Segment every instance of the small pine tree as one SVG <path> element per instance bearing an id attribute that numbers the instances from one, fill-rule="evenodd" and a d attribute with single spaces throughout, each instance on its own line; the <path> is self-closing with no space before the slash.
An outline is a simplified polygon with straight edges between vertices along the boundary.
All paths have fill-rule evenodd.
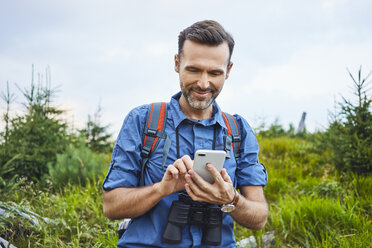
<path id="1" fill-rule="evenodd" d="M 25 115 L 21 115 L 8 119 L 9 125 L 7 128 L 7 134 L 2 137 L 3 141 L 1 142 L 0 149 L 4 155 L 0 161 L 2 165 L 6 164 L 12 168 L 8 176 L 12 178 L 15 174 L 18 177 L 23 177 L 34 180 L 39 180 L 42 176 L 48 172 L 47 162 L 56 162 L 56 154 L 63 152 L 68 144 L 68 140 L 66 130 L 67 125 L 59 119 L 63 111 L 51 106 L 51 99 L 54 93 L 50 86 L 50 77 L 47 69 L 46 86 L 42 85 L 41 81 L 39 76 L 39 83 L 36 87 L 34 83 L 33 68 L 32 71 L 32 79 L 30 88 L 21 91 L 26 99 L 24 104 L 26 111 Z M 7 162 L 11 160 L 11 165 Z"/>
<path id="2" fill-rule="evenodd" d="M 99 105 L 96 112 L 95 112 L 93 117 L 90 115 L 88 115 L 88 120 L 85 128 L 80 130 L 81 135 L 84 137 L 89 148 L 95 152 L 99 153 L 103 153 L 110 152 L 112 149 L 112 142 L 110 142 L 111 136 L 111 134 L 107 133 L 107 128 L 110 126 L 102 126 L 100 122 L 101 116 L 101 112 L 102 110 L 100 105 Z"/>
<path id="3" fill-rule="evenodd" d="M 17 175 L 12 173 L 14 169 L 11 165 L 12 162 L 20 156 L 16 154 L 13 158 L 9 159 L 9 142 L 10 120 L 10 107 L 15 98 L 14 94 L 10 94 L 9 83 L 8 81 L 7 83 L 6 93 L 1 93 L 1 97 L 4 101 L 6 105 L 6 109 L 4 114 L 3 114 L 2 118 L 5 123 L 4 131 L 0 133 L 0 191 L 8 192 L 9 193 L 13 191 L 16 187 L 19 182 L 19 180 L 17 184 L 16 179 Z"/>
<path id="4" fill-rule="evenodd" d="M 343 102 L 339 103 L 341 111 L 335 115 L 325 135 L 326 140 L 325 140 L 333 154 L 333 161 L 336 167 L 340 171 L 352 171 L 358 173 L 371 173 L 372 169 L 372 121 L 371 104 L 372 100 L 371 95 L 367 94 L 368 90 L 366 87 L 368 83 L 367 80 L 372 72 L 370 72 L 363 80 L 361 74 L 361 67 L 358 73 L 357 81 L 352 74 L 348 71 L 350 76 L 353 81 L 356 95 L 359 100 L 354 104 L 342 96 Z"/>
<path id="5" fill-rule="evenodd" d="M 7 88 L 6 93 L 2 93 L 1 96 L 6 105 L 6 110 L 4 114 L 3 115 L 3 119 L 5 123 L 5 128 L 4 132 L 0 132 L 0 137 L 4 138 L 3 139 L 3 149 L 1 149 L 2 154 L 1 154 L 3 158 L 8 156 L 8 147 L 7 147 L 9 139 L 10 119 L 10 115 L 9 117 L 11 103 L 15 100 L 15 95 L 10 93 L 9 84 L 9 82 L 7 82 Z M 0 162 L 1 164 L 1 160 Z"/>

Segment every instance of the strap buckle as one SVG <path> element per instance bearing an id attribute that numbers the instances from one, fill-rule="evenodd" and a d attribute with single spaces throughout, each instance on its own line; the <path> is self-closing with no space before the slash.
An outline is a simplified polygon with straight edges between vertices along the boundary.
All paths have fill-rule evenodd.
<path id="1" fill-rule="evenodd" d="M 148 158 L 150 154 L 151 150 L 151 147 L 145 145 L 142 149 L 141 153 L 141 157 Z"/>
<path id="2" fill-rule="evenodd" d="M 234 135 L 232 135 L 232 141 L 235 142 L 240 142 L 241 140 L 241 136 L 238 134 Z"/>
<path id="3" fill-rule="evenodd" d="M 230 135 L 226 135 L 224 138 L 224 149 L 226 153 L 226 157 L 229 158 L 230 158 L 231 144 L 232 140 L 232 136 Z"/>
<path id="4" fill-rule="evenodd" d="M 153 137 L 157 137 L 158 135 L 158 130 L 154 129 L 147 128 L 145 131 L 145 135 L 147 135 Z"/>

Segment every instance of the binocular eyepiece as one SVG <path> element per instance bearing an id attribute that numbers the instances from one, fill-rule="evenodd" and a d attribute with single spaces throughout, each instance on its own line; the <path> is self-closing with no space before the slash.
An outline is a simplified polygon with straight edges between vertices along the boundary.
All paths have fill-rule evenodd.
<path id="1" fill-rule="evenodd" d="M 194 204 L 189 201 L 182 201 L 180 196 L 180 200 L 173 202 L 169 212 L 167 224 L 162 237 L 164 243 L 176 244 L 180 243 L 182 239 L 182 228 L 188 224 L 193 225 L 199 225 L 203 227 L 202 243 L 208 245 L 215 246 L 221 244 L 221 237 L 222 213 L 219 208 L 214 205 L 209 204 L 205 203 L 198 203 L 194 202 Z"/>

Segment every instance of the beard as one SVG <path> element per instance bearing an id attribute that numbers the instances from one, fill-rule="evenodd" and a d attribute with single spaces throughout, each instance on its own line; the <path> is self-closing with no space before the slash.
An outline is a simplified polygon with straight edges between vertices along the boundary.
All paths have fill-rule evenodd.
<path id="1" fill-rule="evenodd" d="M 196 86 L 194 86 L 187 88 L 183 86 L 182 82 L 180 82 L 181 90 L 181 91 L 187 102 L 192 108 L 199 110 L 204 110 L 208 108 L 214 101 L 217 97 L 219 94 L 221 92 L 214 88 L 201 89 L 200 87 Z M 193 96 L 192 91 L 197 91 L 203 93 L 208 92 L 212 93 L 210 97 L 201 97 Z"/>

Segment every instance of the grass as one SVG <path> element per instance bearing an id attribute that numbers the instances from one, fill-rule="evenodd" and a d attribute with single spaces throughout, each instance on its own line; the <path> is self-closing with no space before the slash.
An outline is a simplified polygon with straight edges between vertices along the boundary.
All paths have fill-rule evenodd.
<path id="1" fill-rule="evenodd" d="M 236 240 L 240 240 L 254 234 L 257 240 L 258 247 L 264 247 L 261 237 L 264 233 L 275 231 L 275 247 L 368 247 L 372 242 L 371 230 L 372 204 L 372 196 L 370 192 L 372 185 L 372 176 L 359 176 L 352 174 L 338 174 L 332 170 L 333 166 L 329 164 L 329 155 L 327 151 L 318 152 L 314 144 L 306 140 L 295 138 L 258 138 L 261 150 L 260 159 L 268 169 L 269 182 L 265 189 L 265 194 L 270 207 L 270 216 L 266 227 L 260 231 L 254 231 L 235 225 Z M 104 167 L 97 180 L 88 181 L 84 186 L 68 183 L 58 190 L 50 184 L 38 185 L 30 184 L 21 186 L 12 194 L 0 192 L 2 204 L 16 208 L 32 211 L 41 216 L 46 217 L 54 221 L 46 222 L 39 217 L 40 226 L 36 227 L 23 218 L 18 218 L 14 221 L 10 222 L 4 218 L 0 219 L 0 236 L 9 240 L 13 238 L 13 244 L 19 247 L 116 247 L 118 239 L 116 232 L 120 221 L 110 221 L 102 215 L 102 182 L 108 166 Z"/>
<path id="2" fill-rule="evenodd" d="M 271 205 L 272 213 L 270 217 L 270 224 L 277 233 L 277 241 L 279 247 L 289 243 L 291 246 L 310 247 L 324 247 L 329 244 L 332 247 L 367 247 L 372 243 L 372 239 L 369 230 L 371 230 L 372 226 L 368 219 L 355 209 L 355 205 L 345 204 L 339 199 L 320 198 L 313 196 L 304 196 L 297 198 L 281 198 L 278 203 Z"/>
<path id="3" fill-rule="evenodd" d="M 275 231 L 275 247 L 368 247 L 372 242 L 371 232 L 372 228 L 371 219 L 372 197 L 370 193 L 372 186 L 372 176 L 363 177 L 353 174 L 339 175 L 333 171 L 328 159 L 330 154 L 326 151 L 318 152 L 314 144 L 303 139 L 282 137 L 276 138 L 262 138 L 258 137 L 261 150 L 260 159 L 268 168 L 269 182 L 264 190 L 270 209 L 270 216 L 266 228 L 258 232 L 249 230 L 236 224 L 235 231 L 238 240 L 251 235 L 255 236 L 258 241 L 258 247 L 264 247 L 260 238 L 265 232 Z"/>
<path id="4" fill-rule="evenodd" d="M 21 247 L 115 247 L 118 239 L 116 232 L 118 223 L 110 221 L 103 216 L 102 207 L 102 180 L 92 182 L 88 182 L 84 187 L 68 184 L 62 191 L 51 193 L 46 191 L 33 192 L 33 186 L 28 185 L 23 187 L 14 195 L 8 199 L 27 210 L 30 210 L 42 216 L 46 216 L 55 221 L 51 223 L 45 223 L 42 219 L 40 228 L 32 228 L 32 233 L 26 232 L 22 226 L 32 227 L 25 219 L 23 222 L 13 224 L 11 230 L 17 234 L 16 242 L 16 246 Z"/>

